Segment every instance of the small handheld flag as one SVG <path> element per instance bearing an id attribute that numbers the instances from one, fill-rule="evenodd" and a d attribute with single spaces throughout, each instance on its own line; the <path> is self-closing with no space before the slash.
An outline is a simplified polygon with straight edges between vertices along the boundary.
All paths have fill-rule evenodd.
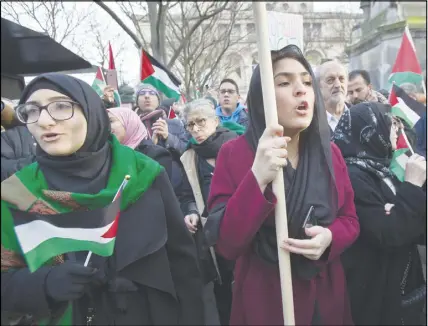
<path id="1" fill-rule="evenodd" d="M 121 210 L 119 210 L 116 215 L 114 222 L 112 223 L 110 227 L 105 233 L 101 235 L 101 238 L 108 239 L 115 238 L 116 236 L 120 211 Z M 130 178 L 130 176 L 126 175 L 116 194 L 113 199 L 112 203 L 113 203 L 117 200 L 119 200 L 120 201 L 122 193 Z M 89 262 L 92 255 L 92 251 L 90 251 L 87 256 L 85 261 L 84 266 L 87 266 Z"/>

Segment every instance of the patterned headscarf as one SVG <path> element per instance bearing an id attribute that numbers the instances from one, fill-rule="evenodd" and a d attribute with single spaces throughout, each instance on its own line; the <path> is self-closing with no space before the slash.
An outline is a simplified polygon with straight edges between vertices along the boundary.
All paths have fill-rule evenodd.
<path id="1" fill-rule="evenodd" d="M 356 165 L 364 170 L 374 174 L 382 179 L 393 175 L 389 168 L 393 153 L 392 146 L 390 139 L 390 133 L 392 120 L 388 114 L 390 111 L 390 106 L 379 103 L 371 102 L 364 102 L 353 106 L 343 114 L 333 135 L 333 140 L 340 149 L 345 160 L 348 165 Z"/>
<path id="2" fill-rule="evenodd" d="M 120 107 L 115 108 L 107 109 L 107 111 L 115 116 L 121 123 L 124 127 L 126 132 L 124 140 L 122 144 L 131 148 L 134 149 L 141 143 L 141 141 L 148 138 L 148 132 L 146 128 L 136 113 L 128 108 Z"/>

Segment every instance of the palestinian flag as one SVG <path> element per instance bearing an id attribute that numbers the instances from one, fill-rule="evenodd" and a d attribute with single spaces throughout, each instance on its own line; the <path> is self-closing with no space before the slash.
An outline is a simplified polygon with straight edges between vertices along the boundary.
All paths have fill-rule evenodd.
<path id="1" fill-rule="evenodd" d="M 391 112 L 394 116 L 401 118 L 406 126 L 410 129 L 418 122 L 425 110 L 425 106 L 412 98 L 402 89 L 398 86 L 394 84 L 389 99 L 392 107 Z M 412 154 L 412 153 L 409 149 L 408 144 L 402 132 L 398 135 L 397 146 L 397 150 L 395 151 L 391 162 L 390 169 L 400 181 L 404 181 L 404 174 L 407 161 Z"/>
<path id="2" fill-rule="evenodd" d="M 391 172 L 392 171 L 399 181 L 403 182 L 404 181 L 405 171 L 406 165 L 408 160 L 412 154 L 409 148 L 400 148 L 402 149 L 398 149 L 394 152 L 390 167 Z"/>
<path id="3" fill-rule="evenodd" d="M 155 59 L 148 53 L 142 49 L 141 58 L 140 77 L 140 81 L 153 86 L 160 92 L 161 92 L 168 98 L 172 98 L 178 100 L 181 94 L 179 89 L 180 81 L 166 68 Z"/>
<path id="4" fill-rule="evenodd" d="M 394 83 L 399 86 L 405 83 L 412 83 L 416 85 L 420 85 L 423 80 L 422 71 L 419 63 L 417 58 L 416 49 L 413 42 L 408 26 L 406 26 L 404 32 L 401 44 L 395 62 L 388 80 L 391 86 Z"/>
<path id="5" fill-rule="evenodd" d="M 92 84 L 92 87 L 100 97 L 103 97 L 104 93 L 104 88 L 107 86 L 103 72 L 101 68 L 102 67 L 98 67 L 97 72 L 95 76 L 95 78 Z M 117 90 L 114 90 L 114 98 L 119 107 L 121 104 L 121 99 L 119 94 Z"/>
<path id="6" fill-rule="evenodd" d="M 412 129 L 414 126 L 421 117 L 426 110 L 425 106 L 421 103 L 411 97 L 401 88 L 394 83 L 391 92 L 390 96 L 389 101 L 392 107 L 391 111 L 393 115 L 399 117 L 405 121 Z"/>
<path id="7" fill-rule="evenodd" d="M 89 211 L 74 211 L 66 213 L 51 215 L 45 215 L 35 214 L 10 208 L 14 223 L 14 227 L 17 238 L 20 244 L 23 255 L 31 272 L 35 271 L 49 260 L 59 255 L 70 252 L 83 251 L 91 251 L 96 254 L 102 256 L 111 256 L 113 253 L 120 209 L 121 195 L 107 207 Z"/>

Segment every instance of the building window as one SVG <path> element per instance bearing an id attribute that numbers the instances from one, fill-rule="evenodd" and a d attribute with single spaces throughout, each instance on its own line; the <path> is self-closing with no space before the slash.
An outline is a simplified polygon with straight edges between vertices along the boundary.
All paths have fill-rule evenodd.
<path id="1" fill-rule="evenodd" d="M 314 33 L 316 36 L 320 36 L 321 34 L 322 24 L 320 23 L 314 23 L 312 24 L 312 28 L 314 32 Z"/>
<path id="2" fill-rule="evenodd" d="M 241 25 L 239 24 L 234 24 L 233 27 L 233 34 L 237 36 L 240 36 L 241 32 Z"/>
<path id="3" fill-rule="evenodd" d="M 219 34 L 222 36 L 226 34 L 228 27 L 228 25 L 223 23 L 220 23 L 218 26 L 219 30 Z"/>
<path id="4" fill-rule="evenodd" d="M 255 24 L 253 23 L 249 23 L 246 25 L 247 29 L 247 33 L 250 34 L 255 34 Z"/>

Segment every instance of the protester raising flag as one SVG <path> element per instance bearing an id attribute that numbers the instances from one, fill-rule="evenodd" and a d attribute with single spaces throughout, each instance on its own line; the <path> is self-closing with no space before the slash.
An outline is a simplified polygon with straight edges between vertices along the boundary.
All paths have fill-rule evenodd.
<path id="1" fill-rule="evenodd" d="M 150 84 L 155 87 L 158 91 L 162 92 L 167 98 L 172 98 L 178 100 L 181 94 L 179 89 L 180 81 L 169 71 L 161 64 L 148 53 L 143 49 L 141 55 L 140 80 L 146 84 Z"/>
<path id="2" fill-rule="evenodd" d="M 389 80 L 391 87 L 389 101 L 392 107 L 392 113 L 402 119 L 409 128 L 413 128 L 416 123 L 422 114 L 420 104 L 405 93 L 399 86 L 405 83 L 412 83 L 416 85 L 421 84 L 423 79 L 421 67 L 418 61 L 415 48 L 408 26 L 406 26 L 404 31 L 402 40 Z M 397 145 L 397 149 L 394 153 L 390 168 L 401 182 L 404 180 L 404 174 L 406 163 L 412 152 L 409 148 L 408 141 L 403 130 L 398 139 Z"/>
<path id="3" fill-rule="evenodd" d="M 98 67 L 97 72 L 95 76 L 95 78 L 92 84 L 92 87 L 100 97 L 103 97 L 104 93 L 104 88 L 107 86 L 103 72 L 101 67 Z M 114 98 L 116 103 L 120 106 L 121 104 L 121 99 L 119 94 L 117 90 L 114 90 Z"/>

